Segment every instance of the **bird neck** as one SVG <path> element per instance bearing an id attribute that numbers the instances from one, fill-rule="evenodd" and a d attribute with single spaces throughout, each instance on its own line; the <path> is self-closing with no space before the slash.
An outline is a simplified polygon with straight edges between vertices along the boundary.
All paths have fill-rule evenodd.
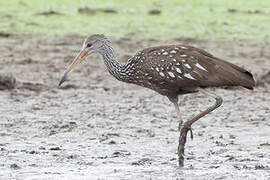
<path id="1" fill-rule="evenodd" d="M 127 77 L 127 75 L 124 70 L 125 66 L 126 65 L 122 64 L 118 61 L 116 59 L 113 48 L 112 47 L 110 44 L 110 43 L 106 44 L 104 46 L 103 52 L 101 53 L 103 57 L 104 61 L 105 64 L 110 74 L 114 76 L 117 79 L 122 81 L 126 81 Z"/>

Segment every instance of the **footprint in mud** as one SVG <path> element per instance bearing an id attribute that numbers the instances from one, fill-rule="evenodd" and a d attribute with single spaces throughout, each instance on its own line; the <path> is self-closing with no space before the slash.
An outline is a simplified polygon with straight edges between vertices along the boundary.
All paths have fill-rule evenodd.
<path id="1" fill-rule="evenodd" d="M 139 133 L 146 134 L 146 136 L 151 137 L 155 137 L 155 132 L 151 129 L 140 129 L 135 132 Z"/>
<path id="2" fill-rule="evenodd" d="M 43 90 L 48 89 L 48 87 L 43 84 L 39 83 L 24 82 L 22 83 L 18 86 L 18 89 L 26 89 L 32 91 L 39 92 Z"/>
<path id="3" fill-rule="evenodd" d="M 120 157 L 125 157 L 131 155 L 131 153 L 127 151 L 123 150 L 124 151 L 116 151 L 112 154 L 111 158 Z"/>
<path id="4" fill-rule="evenodd" d="M 60 133 L 66 132 L 70 132 L 77 128 L 77 126 L 76 122 L 70 121 L 72 122 L 65 123 L 61 125 L 55 124 L 49 127 L 45 127 L 42 129 L 50 129 L 50 131 L 49 136 L 54 135 Z"/>
<path id="5" fill-rule="evenodd" d="M 153 161 L 152 159 L 148 158 L 143 158 L 138 161 L 132 162 L 131 165 L 142 166 L 147 165 L 151 165 Z"/>
<path id="6" fill-rule="evenodd" d="M 112 140 L 111 137 L 120 137 L 120 134 L 116 133 L 106 133 L 102 134 L 99 138 L 99 142 L 102 142 L 110 144 L 116 144 L 116 141 Z"/>

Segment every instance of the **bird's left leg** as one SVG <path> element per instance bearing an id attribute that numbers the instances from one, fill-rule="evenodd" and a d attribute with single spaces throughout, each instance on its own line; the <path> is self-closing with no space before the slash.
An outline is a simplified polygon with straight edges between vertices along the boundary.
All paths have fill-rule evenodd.
<path id="1" fill-rule="evenodd" d="M 182 126 L 183 128 L 183 123 L 182 116 L 180 112 L 179 106 L 178 102 L 173 102 L 175 109 L 177 113 L 177 116 L 179 120 L 178 129 L 178 131 L 181 131 Z M 189 130 L 191 138 L 192 140 L 193 138 L 193 132 L 190 126 Z"/>
<path id="2" fill-rule="evenodd" d="M 168 97 L 169 100 L 174 104 L 175 110 L 177 114 L 177 118 L 179 119 L 179 123 L 178 128 L 180 130 L 183 123 L 182 117 L 180 111 L 178 101 L 178 96 L 174 96 L 172 97 Z"/>
<path id="3" fill-rule="evenodd" d="M 173 102 L 175 109 L 175 110 L 177 114 L 177 116 L 179 120 L 178 130 L 180 131 L 181 127 L 183 123 L 182 117 L 180 112 L 179 105 L 177 101 L 175 101 Z"/>

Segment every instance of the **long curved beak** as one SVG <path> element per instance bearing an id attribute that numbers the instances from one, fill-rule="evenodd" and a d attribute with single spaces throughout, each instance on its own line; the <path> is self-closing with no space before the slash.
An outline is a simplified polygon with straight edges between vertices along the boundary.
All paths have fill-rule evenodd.
<path id="1" fill-rule="evenodd" d="M 61 85 L 66 79 L 69 73 L 71 73 L 77 66 L 79 64 L 90 54 L 88 52 L 84 47 L 81 51 L 76 57 L 73 61 L 68 67 L 65 71 L 59 83 L 59 86 L 61 86 Z"/>

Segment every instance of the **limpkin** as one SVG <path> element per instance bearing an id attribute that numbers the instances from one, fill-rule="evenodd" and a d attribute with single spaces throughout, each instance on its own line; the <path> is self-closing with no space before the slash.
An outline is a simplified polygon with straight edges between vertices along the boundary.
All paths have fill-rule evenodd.
<path id="1" fill-rule="evenodd" d="M 178 95 L 198 92 L 198 88 L 226 86 L 242 86 L 248 89 L 253 89 L 255 82 L 251 73 L 244 69 L 235 65 L 218 58 L 207 52 L 201 49 L 185 45 L 172 45 L 153 47 L 147 48 L 138 52 L 135 56 L 131 57 L 126 64 L 122 64 L 117 61 L 114 52 L 111 41 L 103 35 L 97 34 L 89 37 L 85 40 L 82 49 L 64 73 L 63 77 L 60 81 L 59 86 L 65 81 L 68 74 L 73 71 L 76 66 L 92 53 L 98 53 L 102 55 L 106 66 L 110 74 L 114 76 L 118 80 L 139 85 L 153 90 L 162 95 L 167 96 L 169 100 L 173 103 L 178 117 L 180 121 L 179 125 L 180 129 L 179 143 L 178 147 L 179 165 L 183 167 L 184 157 L 184 148 L 188 131 L 191 131 L 191 125 L 196 121 L 210 112 L 219 107 L 222 103 L 222 98 L 213 94 L 203 90 L 203 92 L 215 98 L 215 104 L 202 112 L 190 120 L 186 121 L 182 126 L 182 122 L 178 102 Z"/>

